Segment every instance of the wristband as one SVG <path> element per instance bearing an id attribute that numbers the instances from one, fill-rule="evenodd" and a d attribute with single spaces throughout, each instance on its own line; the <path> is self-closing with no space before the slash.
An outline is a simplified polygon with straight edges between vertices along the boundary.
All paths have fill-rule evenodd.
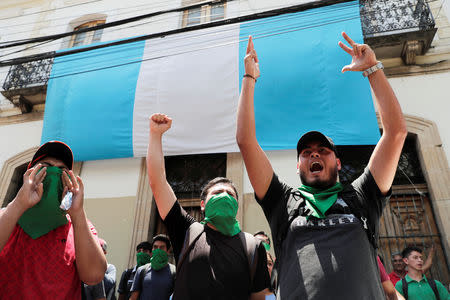
<path id="1" fill-rule="evenodd" d="M 363 71 L 363 75 L 364 77 L 368 77 L 368 76 L 376 71 L 383 69 L 385 69 L 384 68 L 383 64 L 379 61 L 378 60 L 377 64 Z"/>
<path id="2" fill-rule="evenodd" d="M 255 80 L 255 84 L 257 81 L 257 79 L 253 76 L 249 74 L 246 74 L 242 76 L 245 77 L 243 78 L 247 77 L 251 78 Z"/>

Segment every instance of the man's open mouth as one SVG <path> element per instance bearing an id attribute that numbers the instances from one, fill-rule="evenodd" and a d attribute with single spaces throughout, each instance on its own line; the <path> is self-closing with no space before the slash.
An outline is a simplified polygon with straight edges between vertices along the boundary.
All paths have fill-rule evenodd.
<path id="1" fill-rule="evenodd" d="M 313 162 L 310 167 L 310 170 L 312 174 L 318 173 L 323 170 L 323 167 L 321 163 L 319 162 Z"/>

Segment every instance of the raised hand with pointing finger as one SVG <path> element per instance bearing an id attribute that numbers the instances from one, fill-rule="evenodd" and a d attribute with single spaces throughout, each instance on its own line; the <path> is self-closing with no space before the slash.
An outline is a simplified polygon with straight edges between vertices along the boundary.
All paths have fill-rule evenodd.
<path id="1" fill-rule="evenodd" d="M 250 35 L 248 42 L 246 53 L 246 55 L 244 58 L 245 69 L 245 73 L 244 77 L 248 77 L 254 79 L 256 82 L 256 79 L 260 76 L 259 63 L 258 57 L 256 51 L 255 52 L 253 41 L 251 36 Z"/>

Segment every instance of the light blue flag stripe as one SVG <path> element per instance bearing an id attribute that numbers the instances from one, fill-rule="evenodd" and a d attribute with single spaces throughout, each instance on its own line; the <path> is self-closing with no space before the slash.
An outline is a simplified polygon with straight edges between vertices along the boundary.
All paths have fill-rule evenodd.
<path id="1" fill-rule="evenodd" d="M 351 57 L 338 46 L 338 41 L 343 40 L 340 32 L 345 31 L 356 42 L 363 43 L 363 38 L 360 21 L 358 1 L 324 7 L 279 17 L 270 18 L 242 24 L 240 35 L 241 39 L 251 35 L 256 37 L 254 44 L 259 58 L 261 75 L 256 84 L 255 93 L 255 114 L 257 138 L 264 150 L 295 149 L 297 141 L 302 134 L 311 130 L 318 130 L 333 138 L 337 145 L 357 145 L 376 144 L 379 138 L 379 132 L 368 81 L 362 77 L 360 72 L 340 73 L 343 66 L 350 63 Z M 246 43 L 240 43 L 240 59 L 242 63 L 246 50 Z M 273 36 L 258 38 L 259 32 L 268 33 L 272 28 Z M 240 78 L 244 73 L 243 64 L 240 64 Z M 270 23 L 270 19 L 278 20 Z"/>
<path id="2" fill-rule="evenodd" d="M 48 84 L 42 142 L 55 139 L 63 141 L 70 145 L 77 161 L 127 157 L 133 157 L 132 137 L 134 97 L 145 41 L 122 45 L 66 56 L 55 58 Z"/>

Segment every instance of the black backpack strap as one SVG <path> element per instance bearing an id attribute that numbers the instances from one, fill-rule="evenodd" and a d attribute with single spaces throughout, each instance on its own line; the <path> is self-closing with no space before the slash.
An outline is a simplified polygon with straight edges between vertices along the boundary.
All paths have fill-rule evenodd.
<path id="1" fill-rule="evenodd" d="M 193 222 L 189 227 L 186 232 L 186 233 L 183 246 L 179 256 L 178 264 L 177 265 L 177 269 L 180 270 L 182 264 L 194 246 L 196 242 L 202 234 L 204 231 L 204 225 L 201 224 L 197 222 Z"/>
<path id="2" fill-rule="evenodd" d="M 258 254 L 257 249 L 260 242 L 258 239 L 257 239 L 252 235 L 248 233 L 240 231 L 238 235 L 242 243 L 244 249 L 246 253 L 249 267 L 250 275 L 250 284 L 252 284 L 256 271 L 258 259 Z"/>
<path id="3" fill-rule="evenodd" d="M 401 279 L 402 283 L 402 289 L 403 295 L 405 299 L 406 300 L 408 300 L 408 284 L 405 278 L 403 278 Z"/>
<path id="4" fill-rule="evenodd" d="M 436 300 L 440 300 L 440 297 L 437 287 L 435 280 L 433 278 L 429 278 L 429 280 L 427 277 L 427 280 L 429 285 L 433 291 L 435 295 L 436 299 Z"/>
<path id="5" fill-rule="evenodd" d="M 281 248 L 282 244 L 285 239 L 290 225 L 296 217 L 300 216 L 309 217 L 313 212 L 306 204 L 306 200 L 304 199 L 299 190 L 293 189 L 292 188 L 290 192 L 292 196 L 287 204 L 287 208 L 288 216 L 286 222 L 282 223 L 280 227 L 280 233 L 274 241 L 274 246 L 275 254 L 277 257 L 274 264 L 273 271 L 272 269 L 271 284 L 275 290 L 278 286 L 278 273 L 280 269 L 281 265 Z"/>
<path id="6" fill-rule="evenodd" d="M 348 206 L 352 214 L 361 221 L 364 230 L 370 243 L 374 249 L 378 249 L 379 229 L 379 222 L 375 222 L 374 220 L 370 220 L 370 217 L 368 211 L 361 204 L 357 198 L 356 193 L 352 187 L 348 185 L 340 195 L 342 199 Z"/>
<path id="7" fill-rule="evenodd" d="M 288 216 L 287 221 L 282 224 L 280 230 L 280 234 L 274 242 L 275 251 L 278 258 L 281 253 L 281 247 L 282 243 L 285 239 L 290 225 L 294 219 L 300 215 L 307 217 L 314 212 L 306 206 L 306 201 L 298 190 L 292 188 L 291 192 L 292 196 L 291 201 L 287 205 Z"/>

